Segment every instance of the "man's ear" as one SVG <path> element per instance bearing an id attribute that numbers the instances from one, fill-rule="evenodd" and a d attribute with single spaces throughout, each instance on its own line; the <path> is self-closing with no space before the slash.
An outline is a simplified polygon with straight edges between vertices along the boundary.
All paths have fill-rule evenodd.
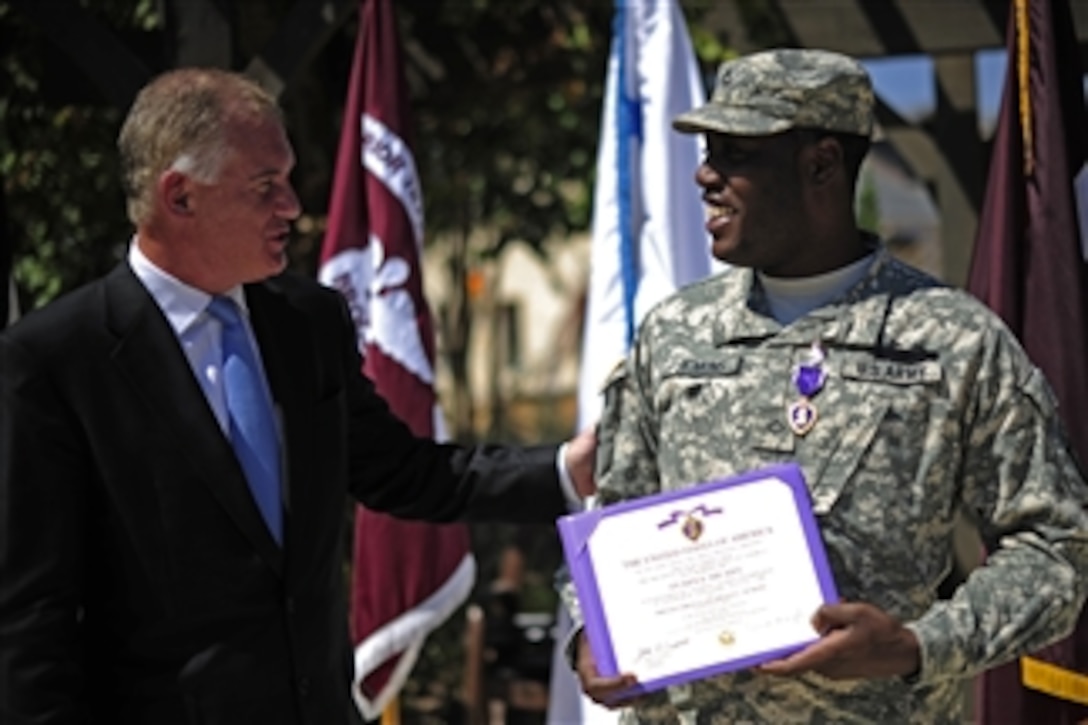
<path id="1" fill-rule="evenodd" d="M 176 170 L 168 170 L 160 176 L 157 188 L 157 192 L 162 206 L 167 213 L 184 216 L 191 216 L 193 212 L 191 203 L 192 199 L 191 182 L 186 175 Z"/>
<path id="2" fill-rule="evenodd" d="M 810 147 L 810 153 L 807 162 L 807 169 L 810 181 L 817 185 L 825 185 L 844 169 L 843 149 L 838 140 L 826 135 Z"/>

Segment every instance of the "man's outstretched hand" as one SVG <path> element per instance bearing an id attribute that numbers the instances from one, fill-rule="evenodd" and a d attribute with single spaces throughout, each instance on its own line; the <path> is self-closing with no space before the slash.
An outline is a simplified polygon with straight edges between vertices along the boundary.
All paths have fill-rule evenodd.
<path id="1" fill-rule="evenodd" d="M 564 454 L 564 463 L 574 485 L 576 491 L 580 498 L 584 499 L 597 493 L 594 477 L 595 456 L 597 444 L 596 431 L 594 425 L 584 429 L 574 437 L 567 442 Z"/>

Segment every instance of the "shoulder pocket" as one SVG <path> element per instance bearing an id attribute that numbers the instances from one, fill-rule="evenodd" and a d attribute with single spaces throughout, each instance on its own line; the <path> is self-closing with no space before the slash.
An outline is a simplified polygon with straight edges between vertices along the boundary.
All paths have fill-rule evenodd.
<path id="1" fill-rule="evenodd" d="M 618 429 L 623 420 L 623 394 L 629 372 L 629 359 L 625 358 L 614 367 L 607 377 L 602 387 L 603 403 L 602 412 L 597 427 L 597 450 L 595 458 L 595 477 L 599 482 L 611 469 L 614 456 L 615 440 Z"/>
<path id="2" fill-rule="evenodd" d="M 940 360 L 895 360 L 865 355 L 855 355 L 841 362 L 834 371 L 842 379 L 840 383 L 831 383 L 816 401 L 829 419 L 817 424 L 809 442 L 818 444 L 810 455 L 816 477 L 813 488 L 814 509 L 818 515 L 829 512 L 851 482 L 863 481 L 868 490 L 881 490 L 885 505 L 915 506 L 919 504 L 907 500 L 912 494 L 905 484 L 915 478 L 926 457 L 932 452 L 927 444 L 936 424 L 945 419 L 940 389 L 945 376 Z M 883 488 L 874 485 L 875 480 L 884 481 Z"/>

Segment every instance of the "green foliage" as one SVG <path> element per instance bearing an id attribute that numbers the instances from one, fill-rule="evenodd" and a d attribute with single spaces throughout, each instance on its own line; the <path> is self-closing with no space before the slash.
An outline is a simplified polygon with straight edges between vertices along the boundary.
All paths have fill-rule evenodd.
<path id="1" fill-rule="evenodd" d="M 716 35 L 704 26 L 693 23 L 690 28 L 690 33 L 694 52 L 699 62 L 705 67 L 714 68 L 723 61 L 737 57 L 737 53 Z"/>
<path id="2" fill-rule="evenodd" d="M 96 106 L 57 101 L 49 97 L 46 80 L 55 69 L 51 55 L 59 52 L 29 23 L 7 3 L 0 3 L 0 176 L 9 212 L 9 228 L 14 248 L 13 273 L 27 308 L 37 306 L 109 268 L 123 251 L 130 233 L 119 184 L 114 140 L 120 120 L 120 111 L 103 105 Z M 118 1 L 94 4 L 105 19 L 121 28 L 145 26 L 150 20 L 151 0 L 134 3 Z"/>
<path id="3" fill-rule="evenodd" d="M 747 29 L 750 41 L 757 47 L 766 48 L 792 45 L 796 43 L 793 34 L 780 9 L 773 0 L 737 0 L 741 17 Z"/>
<path id="4" fill-rule="evenodd" d="M 856 202 L 856 213 L 859 227 L 866 230 L 879 234 L 880 213 L 878 193 L 871 174 L 862 172 Z"/>
<path id="5" fill-rule="evenodd" d="M 589 225 L 595 152 L 612 4 L 568 2 L 541 4 L 528 0 L 437 2 L 419 0 L 395 4 L 403 27 L 416 129 L 417 160 L 424 187 L 428 236 L 482 227 L 492 231 L 492 242 L 472 253 L 490 257 L 512 239 L 522 239 L 539 252 L 544 238 L 584 229 Z M 118 183 L 114 141 L 123 111 L 109 107 L 56 47 L 9 3 L 0 0 L 0 161 L 13 238 L 16 282 L 30 306 L 37 306 L 107 270 L 123 252 L 130 232 Z M 296 181 L 307 209 L 320 215 L 325 209 L 336 135 L 353 37 L 347 31 L 334 37 L 321 60 L 301 76 L 286 100 L 301 106 L 319 98 L 323 124 L 312 110 L 306 125 L 291 128 L 301 159 Z M 138 32 L 162 27 L 154 0 L 82 0 L 78 3 L 112 28 L 121 42 Z M 263 12 L 237 12 L 237 35 L 260 47 L 258 28 L 275 28 L 277 8 L 265 5 Z M 57 99 L 53 91 L 58 61 L 67 73 L 66 86 L 79 88 L 80 101 Z M 318 246 L 310 235 L 295 250 L 296 266 L 313 268 Z M 345 68 L 330 74 L 317 72 L 330 58 Z"/>
<path id="6" fill-rule="evenodd" d="M 595 151 L 612 10 L 610 4 L 569 2 L 538 3 L 533 0 L 504 0 L 500 2 L 417 2 L 398 5 L 409 47 L 408 69 L 417 133 L 417 160 L 425 189 L 429 232 L 455 231 L 481 225 L 494 231 L 494 244 L 484 254 L 496 254 L 509 240 L 522 239 L 538 250 L 546 237 L 588 227 Z"/>

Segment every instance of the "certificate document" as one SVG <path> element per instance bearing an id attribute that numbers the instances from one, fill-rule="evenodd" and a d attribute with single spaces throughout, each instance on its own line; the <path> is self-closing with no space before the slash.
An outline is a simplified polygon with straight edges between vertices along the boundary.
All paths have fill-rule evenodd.
<path id="1" fill-rule="evenodd" d="M 809 621 L 820 605 L 838 599 L 802 473 L 796 464 L 784 464 L 560 518 L 558 526 L 565 555 L 580 602 L 587 636 L 599 671 L 608 676 L 630 671 L 640 680 L 635 692 L 644 692 L 747 667 L 784 656 L 818 639 Z"/>

